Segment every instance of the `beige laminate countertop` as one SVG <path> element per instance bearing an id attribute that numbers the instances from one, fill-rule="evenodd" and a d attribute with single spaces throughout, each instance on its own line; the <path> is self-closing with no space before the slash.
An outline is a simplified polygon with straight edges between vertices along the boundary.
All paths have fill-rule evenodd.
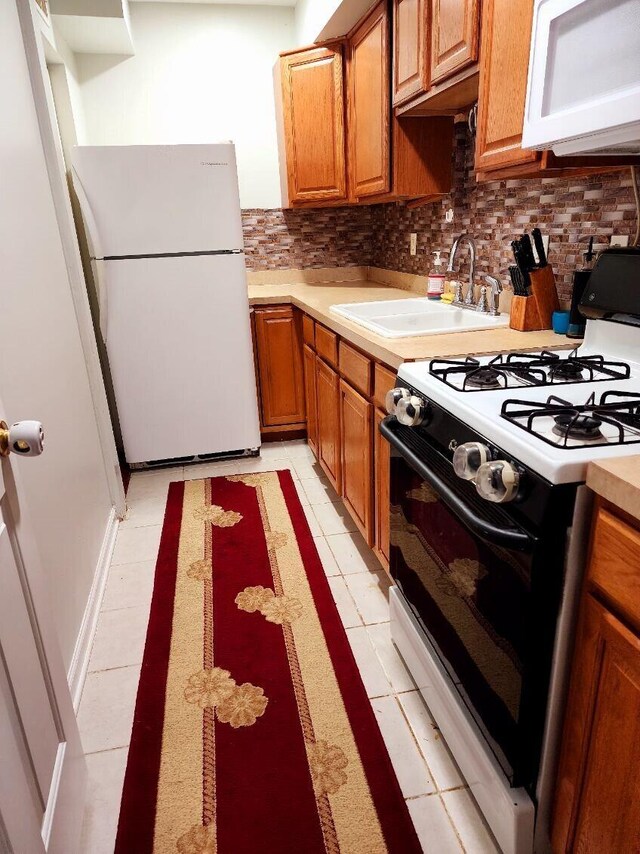
<path id="1" fill-rule="evenodd" d="M 372 282 L 355 281 L 338 283 L 301 283 L 248 285 L 250 305 L 271 304 L 293 304 L 376 359 L 396 370 L 402 362 L 411 360 L 495 353 L 506 351 L 567 347 L 567 338 L 550 330 L 524 333 L 506 327 L 481 331 L 471 331 L 393 339 L 381 337 L 329 311 L 330 305 L 417 297 L 417 293 Z"/>
<path id="2" fill-rule="evenodd" d="M 609 460 L 589 463 L 587 473 L 587 486 L 599 495 L 640 521 L 640 455 L 629 457 L 620 457 Z"/>

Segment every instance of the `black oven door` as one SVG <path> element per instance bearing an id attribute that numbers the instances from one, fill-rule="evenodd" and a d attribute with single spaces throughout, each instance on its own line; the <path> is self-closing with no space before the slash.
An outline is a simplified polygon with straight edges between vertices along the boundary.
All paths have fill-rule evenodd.
<path id="1" fill-rule="evenodd" d="M 391 477 L 391 574 L 423 628 L 432 647 L 512 785 L 532 787 L 537 772 L 559 591 L 558 584 L 550 584 L 542 594 L 535 575 L 541 552 L 540 537 L 523 528 L 504 508 L 479 498 L 472 484 L 457 479 L 448 459 L 394 419 L 386 419 L 380 430 L 392 444 Z M 562 567 L 545 567 L 545 575 L 562 577 Z"/>

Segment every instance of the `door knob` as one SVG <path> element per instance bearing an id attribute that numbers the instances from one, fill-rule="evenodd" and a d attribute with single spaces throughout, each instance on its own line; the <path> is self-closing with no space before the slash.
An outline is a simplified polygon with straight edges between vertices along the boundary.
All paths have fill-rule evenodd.
<path id="1" fill-rule="evenodd" d="M 0 421 L 0 456 L 5 457 L 12 453 L 22 456 L 37 456 L 42 453 L 44 442 L 44 432 L 41 422 L 30 420 L 24 420 L 13 424 L 9 427 L 5 421 Z"/>

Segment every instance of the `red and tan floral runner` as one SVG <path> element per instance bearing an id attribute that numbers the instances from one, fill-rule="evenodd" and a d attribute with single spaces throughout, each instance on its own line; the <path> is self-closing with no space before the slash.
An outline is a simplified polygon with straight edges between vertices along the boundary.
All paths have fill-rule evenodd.
<path id="1" fill-rule="evenodd" d="M 344 632 L 289 472 L 271 472 L 170 484 L 122 803 L 116 847 L 117 854 L 215 854 L 281 854 L 419 852 L 420 848 Z"/>

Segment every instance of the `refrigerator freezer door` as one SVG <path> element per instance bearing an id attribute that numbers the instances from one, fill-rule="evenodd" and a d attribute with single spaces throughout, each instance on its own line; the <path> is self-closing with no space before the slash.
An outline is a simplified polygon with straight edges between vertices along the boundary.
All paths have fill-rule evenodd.
<path id="1" fill-rule="evenodd" d="M 259 423 L 244 255 L 202 256 L 107 261 L 104 266 L 108 297 L 107 348 L 127 462 L 136 463 L 259 447 Z"/>
<path id="2" fill-rule="evenodd" d="M 77 146 L 73 150 L 73 180 L 89 230 L 95 258 L 205 252 L 243 249 L 242 228 L 234 145 L 229 143 L 212 145 Z"/>

